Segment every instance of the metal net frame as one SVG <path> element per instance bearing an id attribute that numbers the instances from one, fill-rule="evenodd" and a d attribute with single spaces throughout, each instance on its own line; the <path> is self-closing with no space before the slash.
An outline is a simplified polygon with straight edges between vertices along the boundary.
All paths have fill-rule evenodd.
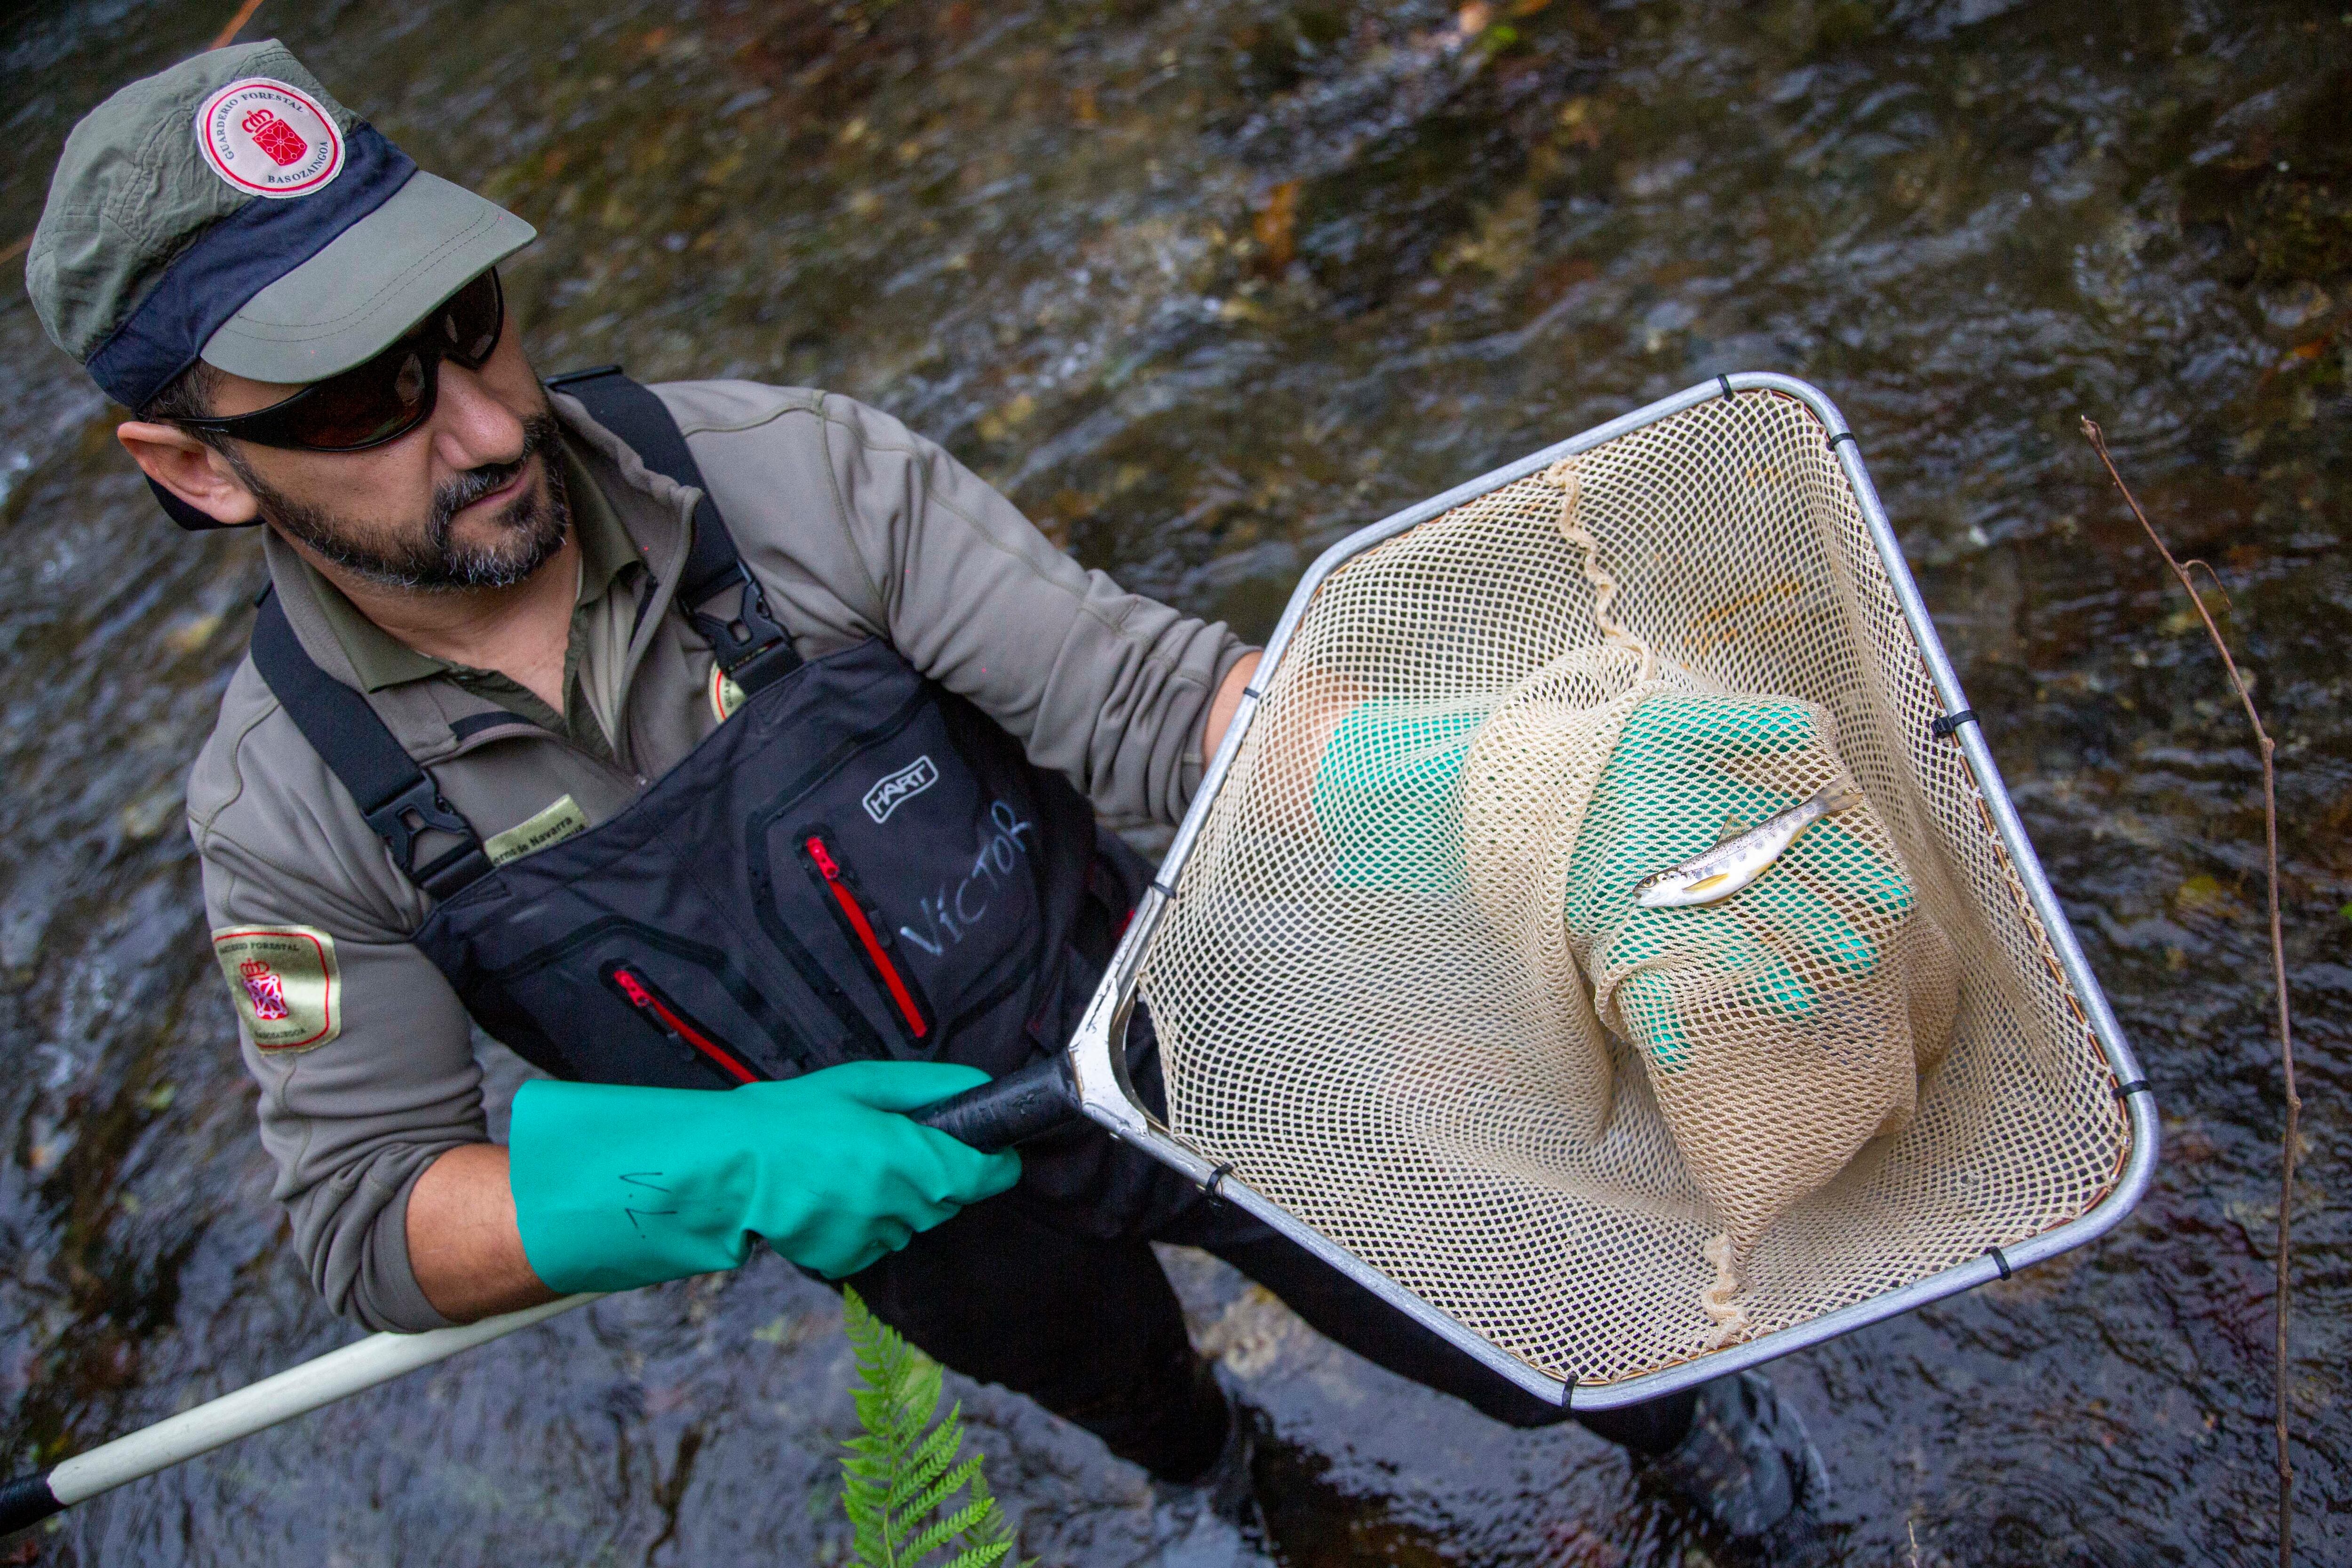
<path id="1" fill-rule="evenodd" d="M 2036 860 L 1839 411 L 1813 387 L 1777 374 L 1726 375 L 1508 466 L 1341 541 L 1301 581 L 1234 725 L 1073 1043 L 1070 1061 L 1087 1114 L 1287 1233 L 1525 1388 L 1583 1408 L 1633 1403 L 1778 1355 L 1998 1277 L 2092 1238 L 2126 1215 L 2148 1182 L 2157 1142 L 2153 1101 Z M 1780 694 L 1814 706 L 1958 969 L 1948 1045 L 1918 1078 L 1916 1111 L 1749 1236 L 1735 1331 L 1706 1310 L 1720 1215 L 1685 1162 L 1640 1055 L 1574 1001 L 1580 976 L 1543 942 L 1513 943 L 1472 889 L 1366 886 L 1346 874 L 1310 781 L 1339 716 L 1369 700 L 1405 704 L 1449 734 L 1488 720 L 1530 689 L 1621 661 L 1630 638 L 1688 689 Z M 1165 1121 L 1146 1110 L 1125 1080 L 1120 1040 L 1138 1000 L 1152 1011 L 1169 1091 Z M 1784 1100 L 1727 1109 L 1759 1144 L 1818 1157 Z"/>

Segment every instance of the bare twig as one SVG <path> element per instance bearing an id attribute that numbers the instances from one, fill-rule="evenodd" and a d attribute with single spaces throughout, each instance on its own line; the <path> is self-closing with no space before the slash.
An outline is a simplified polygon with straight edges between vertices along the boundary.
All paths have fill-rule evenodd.
<path id="1" fill-rule="evenodd" d="M 2226 611 L 2234 611 L 2234 605 L 2216 571 L 2210 563 L 2199 558 L 2192 558 L 2180 563 L 2184 570 L 2202 568 L 2208 575 L 2214 590 L 2220 596 Z"/>
<path id="2" fill-rule="evenodd" d="M 207 47 L 207 50 L 215 50 L 229 45 L 259 8 L 263 0 L 245 0 L 239 8 Z"/>
<path id="3" fill-rule="evenodd" d="M 237 35 L 257 13 L 263 0 L 244 0 L 239 7 L 220 31 L 206 47 L 206 53 L 219 49 L 234 42 Z M 0 266 L 11 261 L 27 250 L 33 237 L 29 233 L 4 247 L 0 247 Z"/>
<path id="4" fill-rule="evenodd" d="M 2258 744 L 2263 773 L 2269 927 L 2276 1005 L 2276 1025 L 2284 1069 L 2285 1109 L 2278 1220 L 2274 1323 L 2275 1461 L 2279 1486 L 2278 1516 L 2279 1563 L 2289 1568 L 2293 1560 L 2293 1471 L 2289 1446 L 2289 1371 L 2288 1350 L 2291 1224 L 2301 1106 L 2296 1085 L 2280 900 L 2274 744 L 2263 725 L 2247 686 L 2212 616 L 2183 566 L 2166 546 L 2116 467 L 2098 425 L 2085 416 L 2083 430 L 2146 533 L 2189 597 L 2224 665 Z"/>

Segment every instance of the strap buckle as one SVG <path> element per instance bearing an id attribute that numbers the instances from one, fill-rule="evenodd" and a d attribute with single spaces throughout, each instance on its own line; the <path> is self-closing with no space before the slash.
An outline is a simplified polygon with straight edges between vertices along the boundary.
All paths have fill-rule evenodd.
<path id="1" fill-rule="evenodd" d="M 748 694 L 787 674 L 800 662 L 784 630 L 773 617 L 756 580 L 739 560 L 732 570 L 743 586 L 736 615 L 730 620 L 689 608 L 688 614 L 691 624 L 710 646 L 720 669 Z"/>
<path id="2" fill-rule="evenodd" d="M 370 827 L 387 844 L 402 871 L 432 893 L 428 880 L 443 880 L 470 857 L 481 858 L 487 869 L 487 858 L 469 824 L 442 797 L 431 775 L 420 770 L 415 781 L 400 794 L 364 814 Z M 416 865 L 416 841 L 427 830 L 438 830 L 457 836 L 463 841 L 457 849 L 436 858 L 432 865 L 420 870 Z"/>

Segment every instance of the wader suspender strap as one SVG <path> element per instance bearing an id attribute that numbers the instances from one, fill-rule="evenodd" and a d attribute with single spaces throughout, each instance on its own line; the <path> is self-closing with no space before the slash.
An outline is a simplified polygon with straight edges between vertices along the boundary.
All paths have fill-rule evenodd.
<path id="1" fill-rule="evenodd" d="M 446 899 L 492 868 L 471 825 L 443 798 L 430 775 L 412 759 L 359 692 L 325 673 L 303 650 L 273 589 L 264 590 L 250 646 L 257 668 L 310 743 L 349 791 L 404 874 L 435 899 Z M 428 827 L 458 836 L 461 844 L 421 868 L 415 863 L 416 840 Z"/>
<path id="2" fill-rule="evenodd" d="M 349 791 L 404 874 L 436 900 L 446 900 L 492 868 L 473 827 L 440 794 L 430 774 L 409 755 L 361 693 L 323 672 L 303 649 L 272 588 L 261 595 L 250 650 L 257 669 L 311 746 Z M 719 667 L 748 695 L 789 673 L 802 662 L 770 612 L 706 490 L 694 510 L 694 539 L 676 597 L 712 647 Z M 675 421 L 656 395 L 610 365 L 550 378 L 548 384 L 580 398 L 594 417 L 635 450 L 648 468 L 681 485 L 703 490 L 702 479 Z M 415 864 L 416 839 L 429 828 L 457 836 L 460 845 L 421 868 Z M 694 607 L 740 581 L 740 606 L 733 621 L 701 614 Z"/>
<path id="3" fill-rule="evenodd" d="M 740 561 L 676 420 L 654 393 L 626 376 L 618 365 L 604 365 L 549 377 L 546 384 L 579 399 L 594 419 L 635 451 L 646 467 L 680 485 L 703 491 L 693 510 L 693 542 L 676 595 L 692 625 L 711 647 L 721 671 L 748 695 L 791 672 L 802 663 L 782 627 L 774 620 L 756 581 Z M 700 605 L 736 584 L 741 588 L 739 606 L 732 619 L 703 614 Z"/>

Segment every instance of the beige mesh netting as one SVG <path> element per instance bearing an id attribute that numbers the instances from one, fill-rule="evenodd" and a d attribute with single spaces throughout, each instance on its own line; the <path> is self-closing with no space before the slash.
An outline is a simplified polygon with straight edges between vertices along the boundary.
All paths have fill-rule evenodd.
<path id="1" fill-rule="evenodd" d="M 1941 708 L 1852 493 L 1812 416 L 1794 400 L 1759 391 L 1706 402 L 1482 497 L 1353 557 L 1320 584 L 1291 637 L 1145 956 L 1140 985 L 1163 1042 L 1172 1134 L 1502 1350 L 1550 1376 L 1591 1384 L 1630 1377 L 1875 1296 L 2083 1215 L 2114 1183 L 2128 1143 L 2109 1075 L 1953 743 L 1929 734 Z M 1716 907 L 1765 958 L 1709 967 L 1725 937 L 1677 952 L 1577 895 L 1579 845 L 1614 841 L 1582 818 L 1685 793 L 1703 845 L 1825 784 L 1851 781 L 1867 805 L 1815 826 L 1741 900 Z M 1715 748 L 1703 781 L 1610 763 L 1670 731 L 1675 758 Z M 1780 931 L 1752 911 L 1767 885 L 1790 889 Z M 1756 981 L 1791 953 L 1802 993 Z"/>

